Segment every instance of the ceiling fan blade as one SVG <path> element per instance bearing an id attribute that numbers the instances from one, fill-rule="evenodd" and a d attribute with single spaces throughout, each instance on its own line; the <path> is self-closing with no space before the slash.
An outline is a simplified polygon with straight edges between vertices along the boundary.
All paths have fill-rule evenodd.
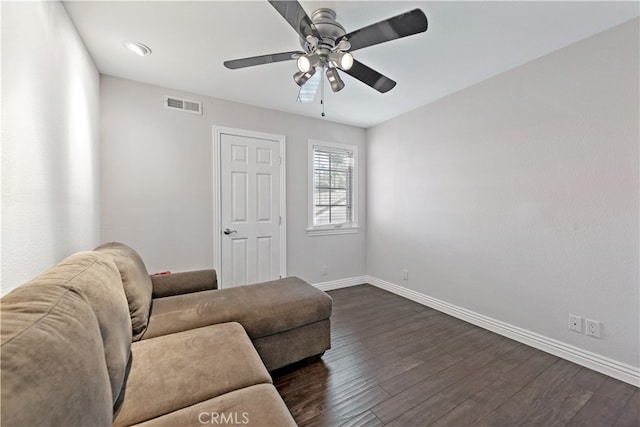
<path id="1" fill-rule="evenodd" d="M 317 29 L 300 4 L 296 1 L 280 1 L 270 0 L 268 1 L 302 38 L 306 40 L 307 36 L 313 36 L 318 39 L 322 39 Z"/>
<path id="2" fill-rule="evenodd" d="M 306 82 L 301 86 L 298 94 L 297 101 L 301 103 L 308 103 L 313 101 L 317 92 L 318 87 L 321 81 L 323 73 L 321 72 L 317 72 Z"/>
<path id="3" fill-rule="evenodd" d="M 296 51 L 290 51 L 292 52 L 287 52 L 251 57 L 233 60 L 225 61 L 224 66 L 229 69 L 236 69 L 284 61 L 295 59 L 299 55 L 304 55 L 304 52 Z"/>
<path id="4" fill-rule="evenodd" d="M 356 60 L 354 60 L 353 66 L 348 70 L 343 70 L 344 72 L 380 92 L 381 93 L 386 93 L 395 87 L 396 82 L 365 65 Z"/>
<path id="5" fill-rule="evenodd" d="M 348 40 L 351 45 L 350 51 L 352 51 L 385 42 L 427 31 L 428 23 L 426 16 L 422 10 L 418 9 L 413 10 L 359 29 L 345 35 L 341 38 Z"/>

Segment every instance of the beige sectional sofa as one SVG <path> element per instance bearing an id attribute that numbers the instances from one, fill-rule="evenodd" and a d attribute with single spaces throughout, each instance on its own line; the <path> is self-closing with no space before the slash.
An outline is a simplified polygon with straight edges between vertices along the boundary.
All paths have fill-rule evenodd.
<path id="1" fill-rule="evenodd" d="M 73 255 L 40 276 L 14 290 L 0 300 L 1 327 L 1 422 L 2 426 L 45 425 L 103 426 L 112 425 L 222 425 L 292 426 L 296 423 L 272 384 L 269 371 L 323 352 L 329 348 L 330 297 L 299 279 L 291 278 L 243 287 L 218 290 L 214 270 L 149 277 L 143 262 L 134 250 L 120 243 L 111 243 Z"/>

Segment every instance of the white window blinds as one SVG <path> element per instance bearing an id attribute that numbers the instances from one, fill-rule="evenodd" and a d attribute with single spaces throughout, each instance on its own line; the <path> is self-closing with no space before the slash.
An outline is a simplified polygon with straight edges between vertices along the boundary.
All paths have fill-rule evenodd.
<path id="1" fill-rule="evenodd" d="M 313 151 L 313 226 L 339 225 L 353 222 L 353 187 L 354 155 L 353 151 L 326 147 L 314 146 Z"/>

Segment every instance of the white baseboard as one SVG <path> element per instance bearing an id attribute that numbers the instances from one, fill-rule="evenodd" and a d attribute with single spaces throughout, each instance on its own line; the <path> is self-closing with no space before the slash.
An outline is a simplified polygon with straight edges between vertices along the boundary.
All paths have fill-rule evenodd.
<path id="1" fill-rule="evenodd" d="M 367 276 L 358 276 L 356 277 L 348 278 L 314 284 L 312 285 L 319 289 L 325 291 L 353 286 L 369 283 L 367 281 L 369 277 Z"/>
<path id="2" fill-rule="evenodd" d="M 325 291 L 358 285 L 367 283 L 450 315 L 470 323 L 546 352 L 638 387 L 640 387 L 640 369 L 556 340 L 472 311 L 426 295 L 387 281 L 370 276 L 359 276 L 350 278 L 314 284 L 319 289 Z"/>
<path id="3" fill-rule="evenodd" d="M 362 283 L 367 283 L 445 313 L 462 320 L 546 352 L 638 387 L 640 387 L 640 369 L 611 359 L 532 332 L 463 308 L 386 281 L 369 276 Z"/>

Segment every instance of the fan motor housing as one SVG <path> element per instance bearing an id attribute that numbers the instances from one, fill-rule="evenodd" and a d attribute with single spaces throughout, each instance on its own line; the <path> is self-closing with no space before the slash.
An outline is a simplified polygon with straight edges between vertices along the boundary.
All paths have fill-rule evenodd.
<path id="1" fill-rule="evenodd" d="M 336 40 L 346 34 L 344 27 L 335 20 L 336 14 L 332 9 L 326 8 L 319 8 L 312 13 L 311 18 L 322 38 L 318 42 L 319 48 L 323 47 L 329 49 L 335 48 Z M 306 40 L 300 39 L 301 46 L 306 52 L 310 52 L 314 47 Z"/>

